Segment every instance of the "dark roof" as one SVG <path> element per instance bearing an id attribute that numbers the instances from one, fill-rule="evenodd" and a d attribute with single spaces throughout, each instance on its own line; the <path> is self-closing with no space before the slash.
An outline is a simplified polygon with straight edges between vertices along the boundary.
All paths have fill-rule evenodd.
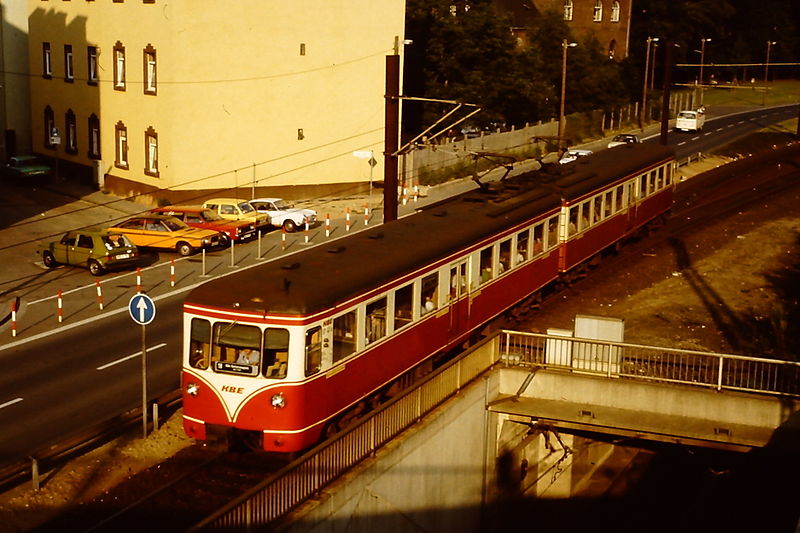
<path id="1" fill-rule="evenodd" d="M 612 183 L 636 170 L 671 156 L 671 150 L 653 145 L 631 145 L 626 157 L 607 157 L 608 150 L 580 159 L 581 164 L 548 165 L 540 171 L 529 172 L 483 189 L 477 189 L 395 221 L 384 224 L 208 282 L 195 289 L 187 296 L 186 303 L 219 308 L 235 308 L 260 314 L 307 315 L 325 310 L 449 256 L 513 226 L 558 209 L 564 196 L 574 199 L 604 183 Z"/>

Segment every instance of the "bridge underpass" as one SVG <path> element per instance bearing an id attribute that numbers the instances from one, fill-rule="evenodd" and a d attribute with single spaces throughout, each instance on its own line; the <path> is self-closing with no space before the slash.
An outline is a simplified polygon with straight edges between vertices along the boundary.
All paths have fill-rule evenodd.
<path id="1" fill-rule="evenodd" d="M 585 431 L 645 439 L 742 450 L 774 444 L 776 432 L 798 418 L 798 364 L 752 358 L 541 335 L 504 332 L 485 341 L 466 356 L 340 436 L 310 452 L 289 468 L 202 524 L 212 529 L 243 530 L 266 524 L 284 531 L 377 531 L 501 531 L 515 512 L 530 512 L 530 502 L 587 502 L 598 471 L 620 454 L 613 438 L 592 440 Z M 793 432 L 790 459 L 800 471 L 798 431 Z M 564 359 L 564 343 L 568 343 L 570 358 Z M 507 507 L 511 501 L 518 507 L 512 512 Z"/>

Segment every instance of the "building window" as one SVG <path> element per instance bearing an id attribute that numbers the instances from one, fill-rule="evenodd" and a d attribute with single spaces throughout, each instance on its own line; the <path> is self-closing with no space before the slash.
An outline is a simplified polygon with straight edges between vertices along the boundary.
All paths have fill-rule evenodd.
<path id="1" fill-rule="evenodd" d="M 88 72 L 87 82 L 91 85 L 97 85 L 98 78 L 97 63 L 97 46 L 87 46 L 87 54 L 88 62 L 87 66 Z"/>
<path id="2" fill-rule="evenodd" d="M 612 9 L 610 18 L 611 22 L 617 22 L 617 24 L 620 20 L 620 3 L 616 0 L 612 3 Z"/>
<path id="3" fill-rule="evenodd" d="M 115 166 L 125 169 L 129 169 L 128 159 L 127 127 L 120 121 L 115 125 L 116 151 Z"/>
<path id="4" fill-rule="evenodd" d="M 77 154 L 77 135 L 76 118 L 74 113 L 70 108 L 65 115 L 65 152 L 72 154 Z"/>
<path id="5" fill-rule="evenodd" d="M 98 118 L 94 113 L 88 118 L 88 127 L 89 139 L 88 137 L 89 146 L 88 157 L 92 159 L 100 159 L 101 155 L 100 134 L 100 122 Z"/>
<path id="6" fill-rule="evenodd" d="M 158 141 L 156 131 L 150 126 L 145 133 L 145 174 L 156 177 L 159 177 L 158 164 Z"/>
<path id="7" fill-rule="evenodd" d="M 54 113 L 51 107 L 47 105 L 44 111 L 44 120 L 43 124 L 44 128 L 44 147 L 53 149 L 57 146 L 51 142 L 51 137 L 53 132 L 55 128 L 55 124 Z"/>
<path id="8" fill-rule="evenodd" d="M 573 0 L 564 0 L 564 21 L 573 21 Z"/>
<path id="9" fill-rule="evenodd" d="M 72 45 L 64 45 L 64 80 L 67 82 L 74 82 L 73 57 Z"/>
<path id="10" fill-rule="evenodd" d="M 149 44 L 144 50 L 144 90 L 145 94 L 149 94 L 156 95 L 156 50 Z"/>
<path id="11" fill-rule="evenodd" d="M 601 0 L 596 0 L 595 3 L 593 15 L 593 21 L 598 22 L 602 21 L 603 13 L 603 5 Z"/>
<path id="12" fill-rule="evenodd" d="M 42 46 L 43 52 L 43 77 L 48 79 L 52 78 L 52 65 L 51 46 L 49 42 L 43 42 Z"/>
<path id="13" fill-rule="evenodd" d="M 114 46 L 114 88 L 117 90 L 124 91 L 126 86 L 125 67 L 125 48 L 119 40 Z"/>

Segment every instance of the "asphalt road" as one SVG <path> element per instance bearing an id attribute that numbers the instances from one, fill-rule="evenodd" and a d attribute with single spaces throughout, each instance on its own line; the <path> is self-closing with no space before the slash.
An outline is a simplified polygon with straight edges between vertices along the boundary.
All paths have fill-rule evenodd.
<path id="1" fill-rule="evenodd" d="M 52 190 L 44 190 L 42 203 L 27 191 L 18 191 L 26 217 L 18 215 L 16 220 L 0 219 L 5 228 L 0 234 L 0 304 L 8 306 L 13 297 L 21 298 L 16 324 L 16 336 L 11 336 L 12 322 L 8 319 L 0 329 L 0 428 L 0 466 L 28 457 L 49 445 L 141 404 L 141 330 L 128 315 L 127 304 L 139 285 L 157 302 L 157 319 L 147 327 L 148 373 L 148 394 L 151 399 L 178 387 L 181 352 L 181 303 L 186 292 L 213 276 L 225 275 L 326 240 L 324 225 L 313 229 L 306 240 L 304 233 L 292 234 L 284 243 L 279 232 L 272 232 L 258 241 L 236 246 L 232 254 L 228 249 L 190 258 L 178 258 L 173 254 L 150 254 L 138 281 L 135 271 L 102 277 L 103 310 L 99 309 L 94 278 L 81 269 L 63 267 L 50 272 L 35 263 L 34 241 L 73 228 L 123 218 L 144 208 L 134 203 L 104 198 L 99 192 L 65 202 Z M 745 135 L 768 124 L 798 116 L 796 105 L 784 108 L 761 110 L 724 117 L 710 117 L 703 132 L 686 134 L 670 133 L 668 141 L 676 146 L 679 159 Z M 425 200 L 430 202 L 475 186 L 469 179 L 443 186 Z M 330 240 L 345 235 L 344 219 L 337 219 L 332 222 Z M 47 227 L 29 222 L 40 210 L 51 223 Z M 656 126 L 651 126 L 643 137 L 649 142 L 658 142 Z M 62 290 L 62 322 L 57 322 L 57 291 Z M 606 138 L 586 146 L 594 150 L 605 148 Z M 418 207 L 423 203 L 401 207 L 401 215 Z M 358 219 L 353 232 L 364 224 Z M 525 170 L 526 164 L 520 164 L 515 171 Z"/>

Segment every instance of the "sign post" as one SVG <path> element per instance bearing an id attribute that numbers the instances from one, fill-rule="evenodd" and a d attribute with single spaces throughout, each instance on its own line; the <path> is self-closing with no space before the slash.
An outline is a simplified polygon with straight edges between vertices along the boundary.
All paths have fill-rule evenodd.
<path id="1" fill-rule="evenodd" d="M 142 356 L 141 360 L 142 376 L 142 411 L 143 437 L 147 438 L 147 395 L 146 362 L 146 325 L 153 321 L 156 313 L 156 308 L 154 302 L 150 297 L 143 293 L 137 293 L 130 299 L 128 307 L 129 313 L 134 322 L 141 325 L 141 352 Z"/>

